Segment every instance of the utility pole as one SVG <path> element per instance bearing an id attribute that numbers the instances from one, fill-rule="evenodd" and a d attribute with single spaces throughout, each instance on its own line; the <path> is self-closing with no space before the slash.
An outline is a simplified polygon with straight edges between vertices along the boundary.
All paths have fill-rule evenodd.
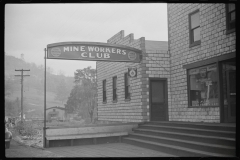
<path id="1" fill-rule="evenodd" d="M 21 71 L 21 75 L 14 75 L 17 76 L 21 76 L 21 122 L 23 122 L 23 77 L 26 76 L 31 76 L 29 75 L 23 75 L 23 71 L 31 71 L 29 70 L 22 70 L 24 69 L 20 70 L 16 70 L 15 68 L 15 71 Z"/>

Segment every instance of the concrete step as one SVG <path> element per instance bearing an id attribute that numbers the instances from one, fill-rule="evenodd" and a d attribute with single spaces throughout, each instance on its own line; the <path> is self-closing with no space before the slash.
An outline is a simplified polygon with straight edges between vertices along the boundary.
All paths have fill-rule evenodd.
<path id="1" fill-rule="evenodd" d="M 200 142 L 207 143 L 211 143 L 219 145 L 223 145 L 230 146 L 234 147 L 235 145 L 235 139 L 233 138 L 220 137 L 204 135 L 193 134 L 179 133 L 175 132 L 159 131 L 154 130 L 138 129 L 135 133 L 141 133 L 146 135 L 150 135 L 169 138 L 175 138 L 185 140 Z"/>
<path id="2" fill-rule="evenodd" d="M 139 124 L 139 126 L 148 125 L 166 126 L 168 126 L 182 127 L 193 128 L 202 129 L 213 130 L 230 131 L 236 132 L 236 124 L 232 123 L 234 124 L 226 123 L 228 124 L 218 123 L 200 123 L 184 122 L 172 122 L 160 121 L 153 121 L 149 122 L 146 122 Z"/>
<path id="3" fill-rule="evenodd" d="M 126 143 L 143 147 L 151 149 L 156 150 L 170 154 L 183 157 L 230 157 L 230 155 L 215 153 L 203 151 L 198 150 L 184 147 L 182 147 L 174 145 L 160 143 L 156 142 L 152 142 L 148 140 L 144 140 L 136 138 L 127 137 L 125 138 L 124 138 L 122 142 Z"/>
<path id="4" fill-rule="evenodd" d="M 206 142 L 213 143 L 221 145 L 225 145 L 234 147 L 235 145 L 235 138 L 219 137 L 221 136 L 215 137 L 217 136 L 201 135 L 195 134 L 183 133 L 173 132 L 165 131 L 155 130 L 143 129 L 139 128 L 134 130 L 134 133 L 138 133 L 143 134 L 157 136 L 169 138 L 175 138 L 179 139 L 186 140 L 194 141 L 208 143 Z"/>
<path id="5" fill-rule="evenodd" d="M 171 132 L 186 133 L 190 134 L 207 135 L 215 136 L 219 137 L 234 138 L 235 138 L 235 132 L 233 131 L 227 131 L 217 130 L 197 128 L 191 128 L 187 126 L 188 127 L 171 126 L 164 126 L 158 125 L 144 124 L 146 125 L 142 125 L 138 127 L 142 129 L 153 130 L 167 131 Z"/>
<path id="6" fill-rule="evenodd" d="M 235 155 L 235 147 L 228 146 L 216 144 L 207 143 L 192 141 L 188 140 L 184 140 L 175 138 L 170 138 L 150 135 L 135 133 L 133 133 L 129 135 L 129 138 L 133 138 L 143 140 L 160 143 L 162 144 L 173 145 L 177 146 L 182 147 L 199 150 L 200 151 L 213 152 L 211 153 L 225 154 L 231 156 L 231 155 Z"/>

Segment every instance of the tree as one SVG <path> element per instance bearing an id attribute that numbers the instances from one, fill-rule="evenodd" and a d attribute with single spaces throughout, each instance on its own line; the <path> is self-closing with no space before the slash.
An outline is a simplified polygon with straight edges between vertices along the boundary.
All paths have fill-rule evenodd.
<path id="1" fill-rule="evenodd" d="M 91 119 L 92 122 L 93 116 L 94 107 L 96 107 L 97 86 L 96 75 L 96 70 L 91 68 L 92 67 L 86 67 L 88 68 L 81 69 L 77 69 L 75 73 L 74 74 L 74 81 L 75 85 L 71 92 L 66 105 L 65 106 L 68 111 L 80 111 L 82 116 L 86 116 L 87 113 Z"/>
<path id="2" fill-rule="evenodd" d="M 68 98 L 68 94 L 69 94 L 68 90 L 66 86 L 66 84 L 64 80 L 65 79 L 61 79 L 59 84 L 58 85 L 56 89 L 56 95 L 55 100 L 58 100 L 62 102 L 62 103 Z"/>

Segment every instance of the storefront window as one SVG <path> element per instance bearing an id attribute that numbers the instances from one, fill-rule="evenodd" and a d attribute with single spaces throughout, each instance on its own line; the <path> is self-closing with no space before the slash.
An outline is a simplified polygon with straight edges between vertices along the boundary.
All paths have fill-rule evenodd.
<path id="1" fill-rule="evenodd" d="M 190 69 L 188 72 L 189 81 L 190 91 L 189 90 L 190 96 L 190 106 L 218 106 L 218 89 L 217 70 L 217 65 L 215 64 L 211 64 L 213 65 L 210 65 L 193 69 Z"/>

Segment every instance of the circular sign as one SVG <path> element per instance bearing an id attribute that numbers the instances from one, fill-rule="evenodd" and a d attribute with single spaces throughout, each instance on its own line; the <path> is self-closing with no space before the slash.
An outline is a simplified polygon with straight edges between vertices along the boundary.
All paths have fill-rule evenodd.
<path id="1" fill-rule="evenodd" d="M 135 77 L 136 75 L 136 70 L 132 69 L 131 69 L 129 73 L 131 77 Z"/>
<path id="2" fill-rule="evenodd" d="M 131 60 L 135 60 L 137 57 L 136 53 L 131 51 L 128 53 L 128 58 Z"/>
<path id="3" fill-rule="evenodd" d="M 61 53 L 61 49 L 59 48 L 53 48 L 51 49 L 51 53 L 54 57 L 58 57 Z"/>

